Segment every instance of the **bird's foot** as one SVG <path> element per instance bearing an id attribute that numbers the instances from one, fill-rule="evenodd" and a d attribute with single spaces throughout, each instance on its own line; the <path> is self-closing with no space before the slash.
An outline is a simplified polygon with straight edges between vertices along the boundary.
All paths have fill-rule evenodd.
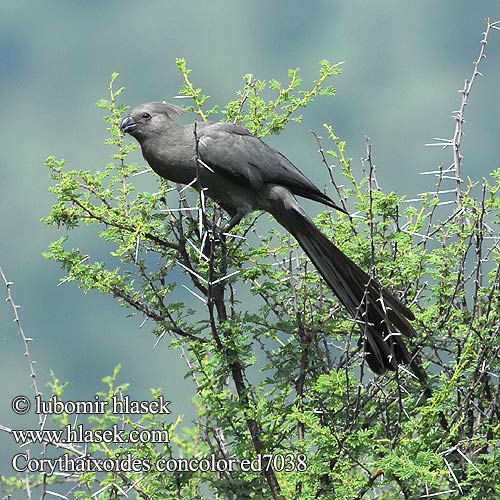
<path id="1" fill-rule="evenodd" d="M 203 239 L 203 244 L 201 250 L 206 257 L 210 257 L 213 252 L 217 246 L 224 246 L 226 241 L 226 234 L 225 227 L 222 228 L 210 221 L 206 221 L 207 225 L 207 229 L 206 234 Z"/>

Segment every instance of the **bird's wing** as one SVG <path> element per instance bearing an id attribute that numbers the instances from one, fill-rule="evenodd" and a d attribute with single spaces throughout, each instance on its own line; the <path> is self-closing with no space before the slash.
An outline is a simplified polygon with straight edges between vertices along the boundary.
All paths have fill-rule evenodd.
<path id="1" fill-rule="evenodd" d="M 272 183 L 287 187 L 295 194 L 338 208 L 330 198 L 322 192 L 310 181 L 283 155 L 278 151 L 251 134 L 248 130 L 241 126 L 228 123 L 213 123 L 211 124 L 200 124 L 197 128 L 199 154 L 202 161 L 215 170 L 239 179 L 243 182 L 248 183 L 254 190 L 262 189 L 263 184 Z"/>

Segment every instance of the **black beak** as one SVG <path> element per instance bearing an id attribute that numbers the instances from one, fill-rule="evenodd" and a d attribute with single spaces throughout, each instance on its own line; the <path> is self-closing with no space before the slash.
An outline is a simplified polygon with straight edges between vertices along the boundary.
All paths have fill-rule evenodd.
<path id="1" fill-rule="evenodd" d="M 137 124 L 132 116 L 126 116 L 122 121 L 120 125 L 120 130 L 125 133 L 130 133 L 134 131 L 137 127 Z"/>

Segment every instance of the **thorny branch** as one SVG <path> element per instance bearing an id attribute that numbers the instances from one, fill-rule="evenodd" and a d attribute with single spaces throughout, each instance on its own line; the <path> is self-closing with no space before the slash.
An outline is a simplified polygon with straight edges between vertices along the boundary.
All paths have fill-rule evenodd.
<path id="1" fill-rule="evenodd" d="M 448 174 L 453 171 L 455 184 L 455 193 L 456 197 L 455 202 L 458 211 L 462 207 L 461 196 L 461 189 L 462 177 L 461 167 L 463 156 L 461 152 L 461 148 L 463 133 L 463 127 L 465 120 L 465 110 L 468 103 L 470 94 L 478 76 L 483 76 L 479 70 L 482 60 L 486 58 L 486 48 L 491 29 L 500 30 L 500 21 L 491 23 L 489 17 L 486 21 L 486 28 L 481 39 L 479 55 L 473 64 L 473 71 L 471 77 L 465 80 L 463 88 L 460 91 L 462 97 L 459 109 L 453 112 L 455 123 L 455 128 L 452 139 L 443 139 L 435 138 L 440 142 L 427 145 L 432 146 L 440 146 L 444 148 L 453 147 L 453 162 L 448 169 L 443 170 L 442 175 Z"/>

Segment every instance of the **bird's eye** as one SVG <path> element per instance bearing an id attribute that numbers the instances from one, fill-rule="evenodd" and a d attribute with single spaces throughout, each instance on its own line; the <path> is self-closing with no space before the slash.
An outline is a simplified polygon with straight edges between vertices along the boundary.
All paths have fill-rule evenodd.
<path id="1" fill-rule="evenodd" d="M 145 112 L 142 114 L 142 118 L 143 118 L 147 120 L 151 119 L 151 115 L 149 113 Z"/>

